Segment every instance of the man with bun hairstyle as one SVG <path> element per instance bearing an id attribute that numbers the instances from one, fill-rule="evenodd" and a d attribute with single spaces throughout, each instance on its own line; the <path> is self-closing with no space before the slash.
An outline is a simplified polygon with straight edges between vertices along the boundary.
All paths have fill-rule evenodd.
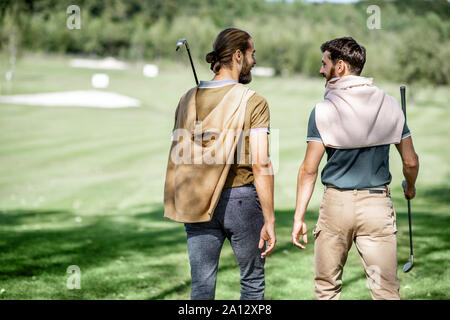
<path id="1" fill-rule="evenodd" d="M 309 118 L 305 159 L 299 169 L 297 199 L 292 235 L 293 244 L 301 249 L 305 249 L 299 237 L 307 244 L 307 229 L 303 219 L 314 188 L 320 161 L 326 151 L 327 161 L 321 176 L 325 189 L 317 223 L 314 230 L 315 280 L 316 299 L 339 299 L 342 287 L 343 269 L 351 246 L 354 242 L 363 263 L 371 294 L 373 299 L 399 299 L 399 283 L 397 275 L 397 264 L 396 215 L 392 204 L 389 185 L 392 179 L 389 169 L 389 146 L 394 143 L 403 161 L 403 172 L 406 179 L 405 198 L 412 199 L 415 195 L 415 183 L 418 172 L 418 159 L 404 115 L 396 99 L 388 95 L 373 84 L 373 79 L 360 76 L 366 60 L 366 49 L 350 37 L 332 39 L 322 44 L 322 65 L 320 72 L 326 79 L 324 100 L 316 105 Z"/>
<path id="2" fill-rule="evenodd" d="M 225 239 L 229 240 L 240 270 L 241 299 L 264 299 L 265 280 L 264 273 L 265 258 L 273 251 L 276 240 L 273 197 L 274 193 L 274 176 L 268 150 L 268 135 L 270 131 L 270 116 L 267 101 L 261 96 L 244 85 L 252 81 L 251 70 L 256 63 L 254 56 L 255 51 L 253 40 L 247 32 L 234 28 L 227 28 L 219 33 L 213 45 L 213 51 L 206 55 L 206 59 L 215 75 L 211 81 L 201 81 L 199 85 L 191 89 L 182 97 L 176 110 L 172 144 L 167 168 L 164 198 L 166 218 L 185 223 L 188 252 L 191 270 L 191 299 L 214 299 L 220 253 Z"/>

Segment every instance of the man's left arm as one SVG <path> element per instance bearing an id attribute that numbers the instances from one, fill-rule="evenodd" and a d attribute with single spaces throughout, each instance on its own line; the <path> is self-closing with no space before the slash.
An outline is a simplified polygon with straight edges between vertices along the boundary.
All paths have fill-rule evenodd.
<path id="1" fill-rule="evenodd" d="M 307 207 L 313 192 L 318 173 L 319 165 L 325 151 L 325 147 L 322 142 L 316 141 L 309 141 L 307 147 L 305 158 L 300 167 L 298 175 L 297 194 L 296 206 L 292 234 L 292 240 L 294 245 L 301 249 L 306 249 L 306 247 L 300 243 L 299 237 L 302 236 L 305 245 L 307 242 L 307 228 L 304 219 Z"/>

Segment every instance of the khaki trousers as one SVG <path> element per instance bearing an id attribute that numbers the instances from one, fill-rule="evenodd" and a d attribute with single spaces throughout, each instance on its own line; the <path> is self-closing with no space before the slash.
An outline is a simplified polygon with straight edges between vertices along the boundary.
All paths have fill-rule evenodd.
<path id="1" fill-rule="evenodd" d="M 319 210 L 319 218 L 314 233 L 315 241 L 314 247 L 315 253 L 315 294 L 317 299 L 339 299 L 342 286 L 342 280 L 343 268 L 346 262 L 349 251 L 354 241 L 362 261 L 371 293 L 373 299 L 399 299 L 399 282 L 397 276 L 397 267 L 396 216 L 391 199 L 389 188 L 385 186 L 384 190 L 376 193 L 365 190 L 347 190 L 325 187 L 324 197 Z"/>

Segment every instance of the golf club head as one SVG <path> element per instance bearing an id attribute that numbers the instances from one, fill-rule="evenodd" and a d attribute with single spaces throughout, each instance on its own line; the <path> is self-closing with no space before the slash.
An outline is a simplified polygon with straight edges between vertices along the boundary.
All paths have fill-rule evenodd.
<path id="1" fill-rule="evenodd" d="M 405 264 L 403 268 L 403 272 L 406 273 L 408 272 L 413 268 L 414 264 L 414 259 L 412 255 L 410 256 L 410 260 Z"/>
<path id="2" fill-rule="evenodd" d="M 180 39 L 179 39 L 176 46 L 176 51 L 178 51 L 181 46 L 186 42 L 186 39 L 184 38 Z"/>

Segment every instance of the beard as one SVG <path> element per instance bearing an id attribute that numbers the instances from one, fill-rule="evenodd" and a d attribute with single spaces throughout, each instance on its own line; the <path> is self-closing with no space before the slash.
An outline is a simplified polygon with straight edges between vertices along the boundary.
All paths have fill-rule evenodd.
<path id="1" fill-rule="evenodd" d="M 244 59 L 242 70 L 239 76 L 239 83 L 243 84 L 247 84 L 251 82 L 252 80 L 251 70 L 253 66 L 252 65 L 248 63 L 246 59 Z"/>
<path id="2" fill-rule="evenodd" d="M 336 67 L 332 66 L 328 75 L 326 74 L 322 75 L 326 78 L 326 83 L 328 83 L 328 81 L 338 76 L 335 73 L 335 68 Z"/>

